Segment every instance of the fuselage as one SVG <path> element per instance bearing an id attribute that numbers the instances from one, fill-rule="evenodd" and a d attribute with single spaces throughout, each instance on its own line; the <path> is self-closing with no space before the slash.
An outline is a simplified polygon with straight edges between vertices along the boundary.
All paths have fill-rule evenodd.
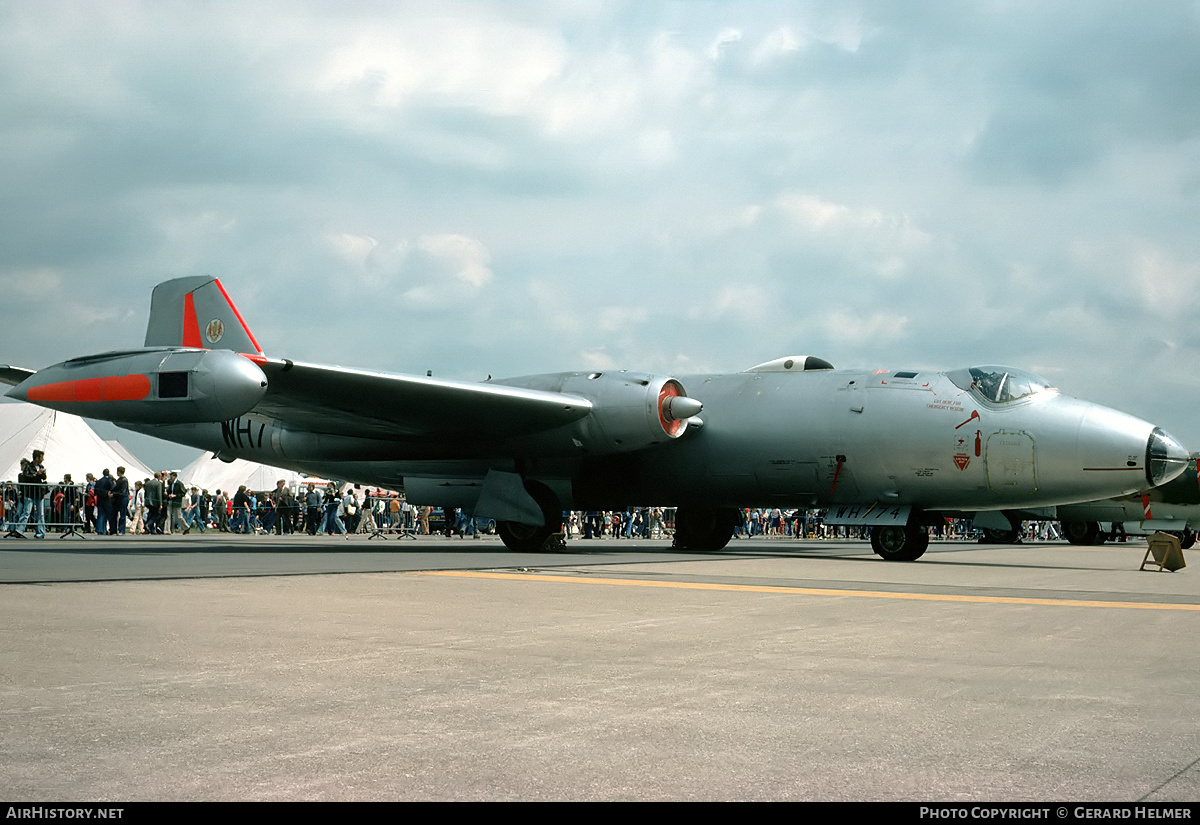
<path id="1" fill-rule="evenodd" d="M 985 380 L 967 373 L 823 370 L 802 372 L 750 372 L 679 377 L 689 396 L 703 403 L 703 410 L 684 435 L 624 453 L 590 451 L 580 437 L 586 421 L 529 436 L 484 443 L 466 433 L 452 443 L 367 439 L 332 425 L 326 433 L 292 429 L 286 422 L 252 412 L 222 424 L 136 425 L 136 429 L 218 453 L 375 485 L 407 488 L 411 499 L 471 508 L 489 469 L 515 473 L 551 485 L 566 507 L 611 508 L 640 503 L 809 507 L 859 503 L 902 504 L 925 510 L 993 510 L 1029 508 L 1131 494 L 1170 477 L 1167 469 L 1155 466 L 1155 451 L 1173 461 L 1187 454 L 1148 422 L 1038 386 L 1024 393 L 982 391 Z M 578 373 L 524 377 L 496 383 L 542 390 L 578 385 Z"/>

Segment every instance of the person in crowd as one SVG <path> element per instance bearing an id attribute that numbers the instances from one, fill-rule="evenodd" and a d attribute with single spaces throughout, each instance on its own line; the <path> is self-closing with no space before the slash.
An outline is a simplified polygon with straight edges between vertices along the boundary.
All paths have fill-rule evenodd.
<path id="1" fill-rule="evenodd" d="M 296 501 L 285 480 L 281 479 L 276 482 L 276 487 L 272 495 L 276 511 L 275 533 L 279 535 L 290 535 L 294 529 Z"/>
<path id="2" fill-rule="evenodd" d="M 16 486 L 12 482 L 7 482 L 0 493 L 0 504 L 2 508 L 4 528 L 9 535 L 17 534 L 19 513 L 21 509 L 21 499 Z M 24 474 L 24 469 L 28 463 L 27 459 L 21 458 L 21 473 Z"/>
<path id="3" fill-rule="evenodd" d="M 163 532 L 170 534 L 177 526 L 185 536 L 191 530 L 183 520 L 182 511 L 187 493 L 187 487 L 178 477 L 178 471 L 170 471 L 165 487 L 167 512 L 167 524 Z"/>
<path id="4" fill-rule="evenodd" d="M 245 485 L 240 485 L 233 498 L 232 503 L 231 530 L 235 533 L 247 533 L 252 532 L 251 523 L 251 502 Z"/>
<path id="5" fill-rule="evenodd" d="M 395 497 L 391 497 L 387 502 L 387 524 L 389 532 L 398 532 L 402 529 L 402 506 L 400 500 Z"/>
<path id="6" fill-rule="evenodd" d="M 97 498 L 95 489 L 96 485 L 96 479 L 93 473 L 88 472 L 85 477 L 86 481 L 85 485 L 84 504 L 84 524 L 83 533 L 94 532 L 97 528 Z"/>
<path id="7" fill-rule="evenodd" d="M 198 509 L 201 523 L 205 529 L 209 528 L 212 524 L 210 520 L 210 514 L 212 498 L 207 489 L 201 489 L 199 497 Z"/>
<path id="8" fill-rule="evenodd" d="M 105 468 L 96 484 L 97 512 L 97 535 L 115 534 L 115 521 L 113 517 L 113 494 L 115 483 L 109 469 Z"/>
<path id="9" fill-rule="evenodd" d="M 261 528 L 259 518 L 259 505 L 257 493 L 251 489 L 247 488 L 246 493 L 248 500 L 248 507 L 249 515 L 247 527 L 247 532 L 253 534 L 261 533 Z"/>
<path id="10" fill-rule="evenodd" d="M 145 514 L 145 482 L 137 479 L 134 483 L 134 490 L 131 507 L 129 533 L 134 534 L 143 534 L 147 532 Z"/>
<path id="11" fill-rule="evenodd" d="M 229 511 L 230 503 L 226 493 L 217 488 L 213 501 L 213 505 L 214 521 L 217 529 L 221 532 L 230 532 L 229 521 Z"/>
<path id="12" fill-rule="evenodd" d="M 322 502 L 322 496 L 320 492 L 316 490 L 314 483 L 309 483 L 305 498 L 306 516 L 305 514 L 306 530 L 310 535 L 316 535 L 319 530 L 320 526 Z"/>
<path id="13" fill-rule="evenodd" d="M 46 530 L 46 497 L 48 492 L 46 471 L 44 465 L 44 451 L 34 450 L 30 461 L 23 464 L 22 472 L 17 479 L 21 483 L 24 500 L 19 521 L 20 529 L 23 533 L 31 517 L 36 515 L 35 538 L 44 538 Z"/>
<path id="14" fill-rule="evenodd" d="M 57 532 L 63 532 L 69 529 L 73 524 L 77 511 L 75 504 L 75 487 L 70 473 L 64 475 L 63 480 L 50 491 L 50 521 L 55 527 Z"/>
<path id="15" fill-rule="evenodd" d="M 126 531 L 126 521 L 130 498 L 130 491 L 129 482 L 125 475 L 126 468 L 118 465 L 112 493 L 113 515 L 114 520 L 110 533 L 124 535 Z"/>
<path id="16" fill-rule="evenodd" d="M 348 533 L 355 533 L 361 517 L 361 507 L 355 490 L 351 488 L 343 497 L 338 509 L 338 516 Z"/>
<path id="17" fill-rule="evenodd" d="M 148 533 L 154 535 L 161 535 L 163 531 L 163 523 L 165 519 L 165 488 L 162 472 L 155 472 L 151 479 L 146 480 L 144 486 L 147 522 L 146 527 Z"/>
<path id="18" fill-rule="evenodd" d="M 274 499 L 273 491 L 254 495 L 255 503 L 255 511 L 258 515 L 258 522 L 262 533 L 268 534 L 272 532 L 278 514 Z"/>
<path id="19" fill-rule="evenodd" d="M 201 513 L 201 495 L 198 487 L 192 485 L 184 501 L 184 516 L 183 521 L 186 526 L 185 533 L 189 531 L 192 527 L 197 527 L 202 534 L 206 528 Z"/>
<path id="20" fill-rule="evenodd" d="M 323 501 L 325 512 L 325 523 L 323 532 L 329 535 L 336 533 L 342 534 L 346 532 L 344 524 L 339 516 L 339 509 L 341 505 L 341 494 L 334 483 L 329 483 Z"/>

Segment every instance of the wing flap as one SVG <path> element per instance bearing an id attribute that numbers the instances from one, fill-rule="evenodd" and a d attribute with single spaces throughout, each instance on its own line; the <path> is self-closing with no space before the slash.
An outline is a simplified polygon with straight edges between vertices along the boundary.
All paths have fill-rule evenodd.
<path id="1" fill-rule="evenodd" d="M 267 359 L 259 364 L 268 379 L 267 393 L 255 410 L 314 432 L 369 435 L 397 440 L 457 439 L 461 443 L 484 442 L 555 429 L 587 416 L 593 407 L 587 399 L 573 395 L 485 383 L 456 382 L 416 376 L 355 370 L 346 368 Z"/>

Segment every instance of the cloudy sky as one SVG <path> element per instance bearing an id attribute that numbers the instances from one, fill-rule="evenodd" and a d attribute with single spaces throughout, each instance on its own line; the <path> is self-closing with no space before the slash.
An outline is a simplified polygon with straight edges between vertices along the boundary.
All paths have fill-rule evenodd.
<path id="1" fill-rule="evenodd" d="M 270 355 L 464 379 L 582 368 L 627 368 L 676 374 L 737 370 L 785 354 L 816 354 L 841 367 L 947 368 L 997 362 L 1037 370 L 1066 391 L 1150 418 L 1200 450 L 1200 75 L 1200 2 L 1065 2 L 651 2 L 79 2 L 0 0 L 0 361 L 36 368 L 84 353 L 141 344 L 152 285 L 171 276 L 218 275 Z"/>

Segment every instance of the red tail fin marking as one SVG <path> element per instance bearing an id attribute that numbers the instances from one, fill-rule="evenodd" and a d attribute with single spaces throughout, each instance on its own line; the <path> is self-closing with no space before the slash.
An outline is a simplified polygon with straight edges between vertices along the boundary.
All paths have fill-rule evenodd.
<path id="1" fill-rule="evenodd" d="M 192 294 L 188 293 L 185 297 L 184 315 L 183 324 L 182 347 L 204 348 L 201 338 Z"/>

